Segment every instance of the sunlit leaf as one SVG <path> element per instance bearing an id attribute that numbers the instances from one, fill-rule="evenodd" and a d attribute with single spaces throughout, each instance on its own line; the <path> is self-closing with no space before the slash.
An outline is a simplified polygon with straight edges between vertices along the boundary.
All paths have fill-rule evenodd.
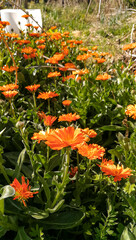
<path id="1" fill-rule="evenodd" d="M 15 189 L 9 185 L 7 185 L 3 187 L 2 190 L 3 190 L 2 194 L 0 198 L 0 200 L 3 199 L 10 197 L 13 197 L 11 196 L 15 195 Z"/>

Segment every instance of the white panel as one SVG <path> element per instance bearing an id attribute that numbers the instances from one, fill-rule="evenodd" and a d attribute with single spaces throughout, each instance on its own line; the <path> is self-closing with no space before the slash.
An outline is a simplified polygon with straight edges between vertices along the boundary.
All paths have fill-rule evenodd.
<path id="1" fill-rule="evenodd" d="M 10 25 L 6 26 L 6 32 L 10 32 L 11 33 L 13 28 L 13 32 L 18 33 L 19 33 L 19 30 L 26 32 L 27 26 L 26 28 L 25 24 L 30 23 L 34 25 L 34 26 L 38 26 L 37 25 L 30 17 L 27 19 L 20 17 L 26 13 L 19 9 L 3 9 L 0 11 L 1 15 L 1 21 L 9 21 L 10 23 Z M 34 19 L 38 22 L 41 27 L 42 27 L 42 21 L 41 10 L 39 9 L 26 9 L 29 15 L 32 15 Z M 40 31 L 41 29 L 39 28 L 38 30 Z"/>

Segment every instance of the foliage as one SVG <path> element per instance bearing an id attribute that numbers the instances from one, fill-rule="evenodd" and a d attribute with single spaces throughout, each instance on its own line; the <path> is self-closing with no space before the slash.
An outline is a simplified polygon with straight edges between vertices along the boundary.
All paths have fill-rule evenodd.
<path id="1" fill-rule="evenodd" d="M 0 235 L 1 239 L 28 240 L 35 240 L 52 239 L 56 240 L 69 239 L 73 240 L 80 239 L 104 240 L 113 239 L 134 239 L 136 235 L 135 178 L 135 167 L 136 154 L 135 150 L 136 140 L 136 134 L 135 121 L 136 117 L 135 96 L 135 90 L 136 84 L 133 63 L 131 56 L 132 51 L 127 50 L 130 55 L 129 59 L 125 61 L 115 59 L 110 53 L 100 52 L 97 46 L 86 45 L 79 39 L 73 39 L 71 35 L 59 26 L 51 26 L 42 33 L 32 26 L 28 27 L 27 33 L 21 32 L 19 36 L 12 34 L 6 34 L 3 26 L 0 26 L 1 47 L 0 92 L 0 181 Z M 63 104 L 63 100 L 72 100 L 68 105 Z M 14 71 L 8 72 L 8 67 L 14 67 Z M 79 16 L 75 18 L 78 23 L 83 11 Z M 59 121 L 61 115 L 67 121 Z M 40 92 L 45 94 L 42 99 Z M 130 105 L 132 110 L 127 111 Z M 55 75 L 49 78 L 49 74 Z M 13 97 L 13 89 L 16 91 Z M 51 10 L 47 8 L 48 14 Z M 57 119 L 52 118 L 56 115 Z"/>

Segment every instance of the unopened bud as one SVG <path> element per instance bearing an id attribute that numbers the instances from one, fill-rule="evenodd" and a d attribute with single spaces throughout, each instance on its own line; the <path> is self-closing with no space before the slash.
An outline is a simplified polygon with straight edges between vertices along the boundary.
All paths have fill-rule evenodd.
<path id="1" fill-rule="evenodd" d="M 23 128 L 25 123 L 24 121 L 19 121 L 16 123 L 16 127 L 19 128 Z"/>

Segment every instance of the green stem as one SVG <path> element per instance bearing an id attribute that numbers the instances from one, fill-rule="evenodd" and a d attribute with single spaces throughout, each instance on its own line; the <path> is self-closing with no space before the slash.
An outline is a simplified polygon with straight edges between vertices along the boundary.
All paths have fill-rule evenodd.
<path id="1" fill-rule="evenodd" d="M 9 99 L 10 106 L 11 112 L 13 117 L 16 118 L 13 105 L 12 104 L 11 99 Z"/>
<path id="2" fill-rule="evenodd" d="M 47 165 L 49 161 L 49 153 L 50 149 L 48 145 L 47 148 Z"/>
<path id="3" fill-rule="evenodd" d="M 8 184 L 10 184 L 10 180 L 2 164 L 0 164 L 0 170 L 6 180 Z"/>
<path id="4" fill-rule="evenodd" d="M 69 106 L 66 106 L 67 114 L 69 113 Z"/>
<path id="5" fill-rule="evenodd" d="M 29 146 L 28 139 L 25 138 L 27 137 L 25 137 L 23 132 L 21 128 L 20 127 L 21 136 L 23 140 L 24 145 L 27 153 L 30 159 L 32 167 L 34 166 L 33 157 Z M 34 168 L 33 167 L 33 169 L 34 169 Z"/>
<path id="6" fill-rule="evenodd" d="M 65 163 L 64 172 L 63 178 L 60 188 L 57 193 L 55 198 L 51 206 L 52 209 L 56 204 L 65 187 L 66 185 L 66 181 L 68 174 L 70 159 L 70 148 L 66 148 L 66 159 Z"/>
<path id="7" fill-rule="evenodd" d="M 115 190 L 113 198 L 113 206 L 115 202 L 115 200 L 117 193 L 118 182 L 116 182 L 115 186 Z"/>
<path id="8" fill-rule="evenodd" d="M 56 79 L 54 79 L 55 90 L 57 88 L 56 85 Z"/>
<path id="9" fill-rule="evenodd" d="M 54 100 L 54 113 L 56 117 L 56 102 Z"/>
<path id="10" fill-rule="evenodd" d="M 50 115 L 50 99 L 48 97 L 48 111 Z"/>
<path id="11" fill-rule="evenodd" d="M 37 172 L 39 180 L 43 185 L 43 187 L 47 200 L 47 207 L 51 206 L 50 205 L 50 196 L 51 198 L 50 190 L 47 183 L 46 182 L 43 177 L 40 177 L 42 176 L 38 173 Z"/>
<path id="12" fill-rule="evenodd" d="M 36 103 L 35 92 L 33 92 L 33 97 L 34 105 L 34 109 L 36 109 Z"/>
<path id="13" fill-rule="evenodd" d="M 77 151 L 77 162 L 78 172 L 78 174 L 80 170 L 79 165 L 79 153 Z"/>

